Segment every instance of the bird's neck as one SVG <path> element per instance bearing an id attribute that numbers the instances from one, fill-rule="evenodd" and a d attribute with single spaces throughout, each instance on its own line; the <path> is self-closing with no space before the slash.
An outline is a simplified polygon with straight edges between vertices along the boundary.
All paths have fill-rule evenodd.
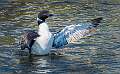
<path id="1" fill-rule="evenodd" d="M 39 25 L 38 34 L 41 35 L 45 35 L 49 33 L 49 31 L 50 33 L 49 28 L 46 22 L 44 22 Z"/>

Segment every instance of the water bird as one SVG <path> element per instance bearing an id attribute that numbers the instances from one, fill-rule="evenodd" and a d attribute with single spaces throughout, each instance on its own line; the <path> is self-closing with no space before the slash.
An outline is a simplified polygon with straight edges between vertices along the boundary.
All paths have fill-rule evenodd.
<path id="1" fill-rule="evenodd" d="M 88 36 L 92 33 L 96 31 L 96 27 L 102 22 L 100 21 L 104 18 L 100 17 L 95 19 L 90 20 L 90 21 L 85 23 L 81 23 L 74 25 L 67 26 L 62 30 L 59 32 L 55 34 L 52 34 L 49 29 L 48 25 L 45 20 L 49 17 L 54 16 L 54 14 L 50 14 L 49 11 L 45 10 L 41 11 L 38 15 L 37 19 L 38 27 L 39 27 L 37 32 L 33 31 L 26 31 L 21 37 L 20 43 L 22 51 L 23 50 L 26 48 L 28 48 L 30 54 L 41 55 L 45 55 L 51 53 L 51 49 L 53 48 L 58 49 L 56 48 L 64 47 L 66 45 L 75 41 L 77 41 L 82 38 Z"/>

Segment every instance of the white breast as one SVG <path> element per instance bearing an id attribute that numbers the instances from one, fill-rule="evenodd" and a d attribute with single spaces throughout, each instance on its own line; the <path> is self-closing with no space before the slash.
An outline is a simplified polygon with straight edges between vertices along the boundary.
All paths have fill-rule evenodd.
<path id="1" fill-rule="evenodd" d="M 38 55 L 44 55 L 49 53 L 51 48 L 52 48 L 53 38 L 52 34 L 50 32 L 46 23 L 41 23 L 43 24 L 40 24 L 39 28 L 38 33 L 40 36 L 41 37 L 37 37 L 35 42 L 32 47 L 32 53 Z"/>

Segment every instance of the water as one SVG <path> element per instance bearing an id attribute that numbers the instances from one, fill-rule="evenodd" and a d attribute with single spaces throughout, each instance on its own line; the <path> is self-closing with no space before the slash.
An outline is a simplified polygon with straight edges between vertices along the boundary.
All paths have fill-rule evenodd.
<path id="1" fill-rule="evenodd" d="M 46 73 L 55 74 L 108 74 L 120 74 L 120 1 L 118 0 L 0 0 L 0 74 L 38 74 L 42 73 L 42 74 Z M 20 50 L 18 42 L 19 42 L 19 38 L 21 34 L 24 30 L 33 30 L 37 29 L 36 17 L 40 10 L 49 10 L 51 14 L 52 13 L 56 14 L 60 14 L 61 16 L 52 17 L 47 19 L 50 29 L 53 33 L 59 31 L 67 25 L 75 24 L 81 22 L 86 22 L 86 21 L 97 17 L 102 16 L 104 19 L 101 24 L 98 28 L 98 30 L 93 36 L 79 40 L 81 41 L 78 42 L 64 47 L 61 52 L 65 54 L 61 55 L 59 55 L 53 56 L 55 55 L 45 56 L 35 56 L 29 57 L 27 52 Z"/>

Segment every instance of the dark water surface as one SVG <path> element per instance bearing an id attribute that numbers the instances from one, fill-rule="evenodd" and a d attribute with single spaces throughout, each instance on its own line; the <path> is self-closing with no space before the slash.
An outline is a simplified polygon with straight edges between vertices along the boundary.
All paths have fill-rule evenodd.
<path id="1" fill-rule="evenodd" d="M 120 74 L 120 0 L 0 0 L 0 74 L 42 74 L 46 73 L 55 74 Z M 21 33 L 26 30 L 37 29 L 37 25 L 36 20 L 37 13 L 41 10 L 48 10 L 52 13 L 56 14 L 60 14 L 62 16 L 52 17 L 47 20 L 47 21 L 50 27 L 50 29 L 53 33 L 59 31 L 64 27 L 68 25 L 75 24 L 89 20 L 97 17 L 102 16 L 104 19 L 98 30 L 93 36 L 86 38 L 82 39 L 78 42 L 69 45 L 64 48 L 63 49 L 64 54 L 63 55 L 51 56 L 53 55 L 47 56 L 38 56 L 28 57 L 27 53 L 25 51 L 21 51 L 18 44 L 19 38 Z"/>

